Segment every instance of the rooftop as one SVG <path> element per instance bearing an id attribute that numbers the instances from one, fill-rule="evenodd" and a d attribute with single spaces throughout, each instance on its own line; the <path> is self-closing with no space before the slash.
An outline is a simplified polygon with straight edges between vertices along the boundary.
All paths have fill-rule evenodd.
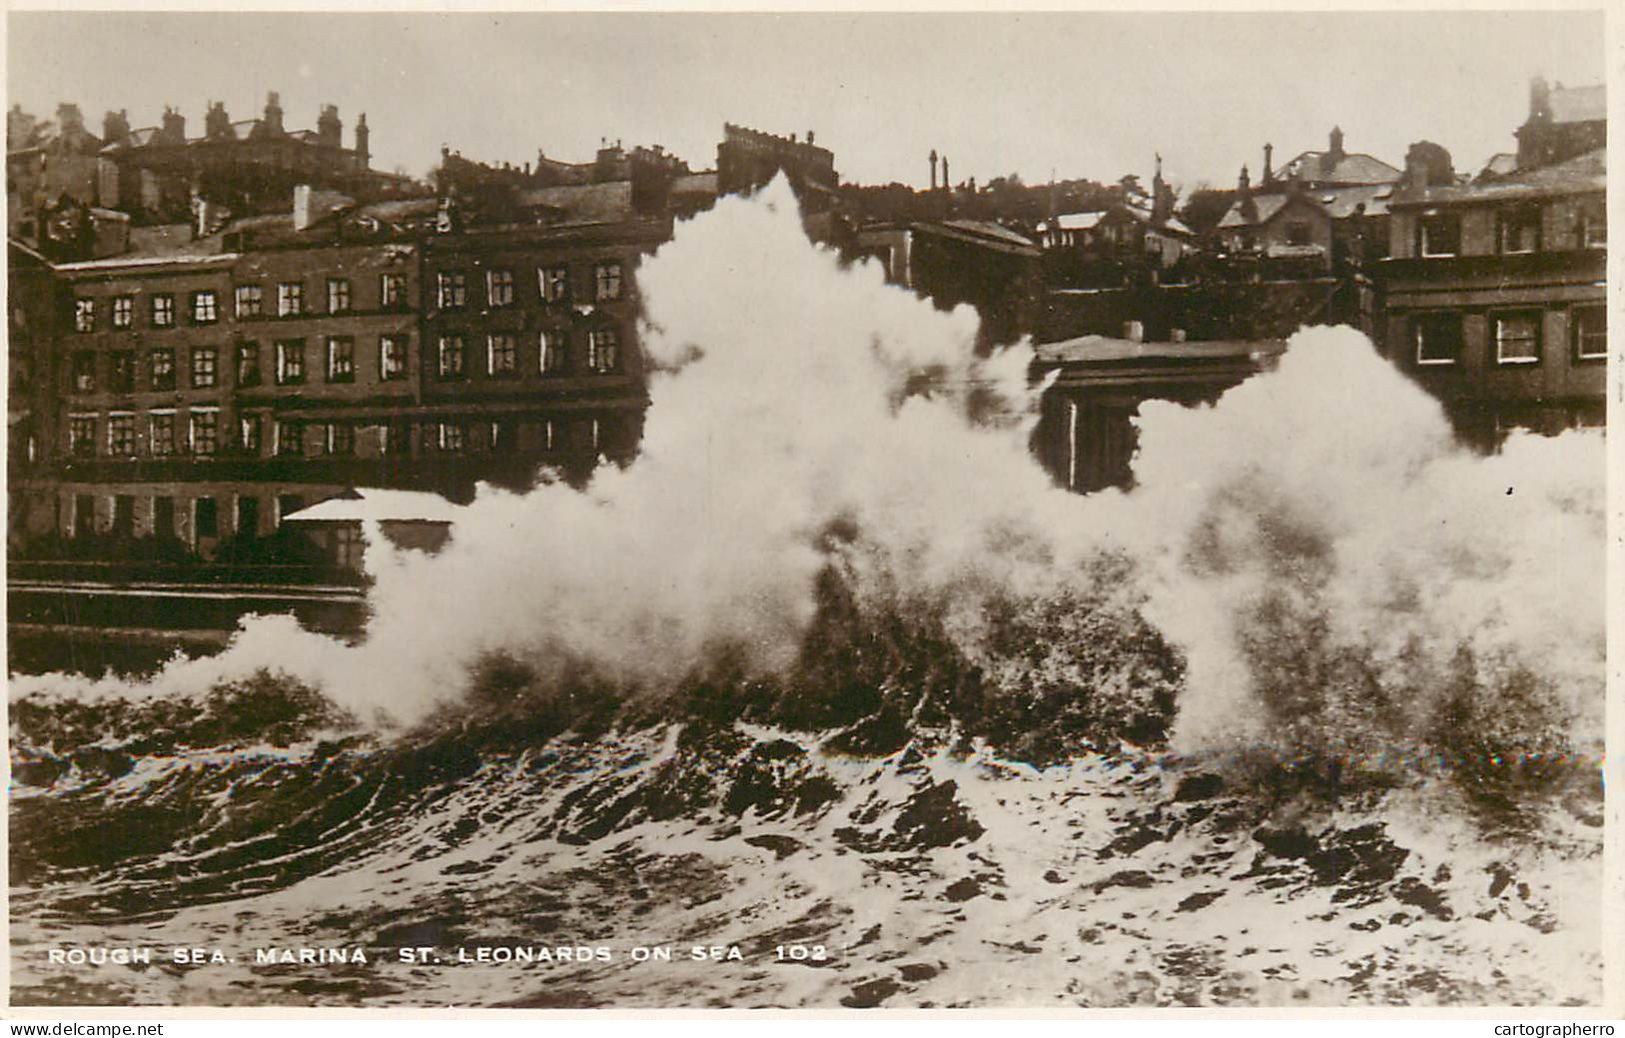
<path id="1" fill-rule="evenodd" d="M 1273 357 L 1285 351 L 1286 344 L 1279 340 L 1208 340 L 1177 342 L 1145 342 L 1094 335 L 1034 345 L 1035 364 L 1090 364 L 1142 360 L 1200 362 Z"/>
<path id="2" fill-rule="evenodd" d="M 1606 149 L 1600 148 L 1561 163 L 1523 171 L 1485 183 L 1430 187 L 1420 194 L 1393 200 L 1392 205 L 1466 204 L 1606 191 L 1607 186 Z"/>
<path id="3" fill-rule="evenodd" d="M 1368 154 L 1360 153 L 1346 153 L 1329 171 L 1323 168 L 1323 158 L 1327 153 L 1319 151 L 1306 151 L 1283 165 L 1277 175 L 1277 179 L 1288 179 L 1296 172 L 1305 182 L 1327 181 L 1351 184 L 1376 184 L 1389 183 L 1399 180 L 1403 174 L 1401 170 Z"/>
<path id="4" fill-rule="evenodd" d="M 334 497 L 291 513 L 284 517 L 285 522 L 335 522 L 394 521 L 454 524 L 463 508 L 434 493 L 380 488 L 352 488 Z"/>

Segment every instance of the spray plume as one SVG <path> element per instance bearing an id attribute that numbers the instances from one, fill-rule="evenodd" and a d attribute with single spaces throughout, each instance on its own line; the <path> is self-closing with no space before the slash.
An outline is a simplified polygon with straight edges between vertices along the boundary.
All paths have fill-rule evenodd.
<path id="1" fill-rule="evenodd" d="M 779 180 L 753 199 L 728 198 L 687 224 L 639 272 L 652 377 L 643 453 L 626 470 L 602 469 L 583 493 L 554 482 L 522 495 L 483 487 L 441 555 L 396 552 L 372 538 L 373 618 L 357 647 L 298 630 L 290 618 L 252 618 L 221 657 L 171 664 L 142 689 L 168 695 L 270 666 L 315 686 L 355 713 L 412 721 L 463 692 L 471 663 L 494 651 L 518 658 L 543 677 L 582 661 L 619 683 L 656 693 L 725 650 L 762 674 L 791 668 L 817 610 L 818 575 L 837 564 L 856 594 L 932 612 L 957 650 L 993 671 L 997 613 L 1022 602 L 1065 601 L 1106 572 L 1120 606 L 1141 611 L 1189 662 L 1173 743 L 1189 753 L 1264 744 L 1278 751 L 1362 752 L 1395 740 L 1418 746 L 1461 712 L 1512 704 L 1561 734 L 1538 745 L 1569 745 L 1572 732 L 1600 733 L 1603 629 L 1601 435 L 1515 436 L 1498 456 L 1482 459 L 1456 446 L 1440 408 L 1349 329 L 1316 328 L 1295 335 L 1277 370 L 1253 378 L 1210 407 L 1142 406 L 1135 490 L 1078 497 L 1057 489 L 1026 450 L 1039 387 L 1027 386 L 1027 344 L 978 360 L 972 310 L 942 311 L 885 281 L 874 264 L 843 268 L 831 252 L 808 246 L 789 187 Z M 965 386 L 994 386 L 998 414 L 972 422 Z M 13 680 L 13 695 L 65 686 L 56 677 Z M 131 695 L 130 686 L 107 679 L 88 690 Z M 928 371 L 934 390 L 910 391 Z"/>

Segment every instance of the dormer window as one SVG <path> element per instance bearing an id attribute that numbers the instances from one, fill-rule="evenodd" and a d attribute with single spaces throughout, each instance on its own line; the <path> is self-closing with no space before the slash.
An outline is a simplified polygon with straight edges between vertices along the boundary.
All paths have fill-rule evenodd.
<path id="1" fill-rule="evenodd" d="M 1425 257 L 1457 256 L 1460 251 L 1461 236 L 1460 217 L 1454 213 L 1424 213 L 1419 224 L 1419 253 Z"/>

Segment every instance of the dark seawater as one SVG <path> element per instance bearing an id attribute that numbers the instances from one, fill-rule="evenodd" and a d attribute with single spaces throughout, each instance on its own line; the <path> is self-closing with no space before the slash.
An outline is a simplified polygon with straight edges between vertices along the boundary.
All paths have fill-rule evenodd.
<path id="1" fill-rule="evenodd" d="M 698 719 L 639 728 L 563 732 L 520 747 L 509 728 L 469 727 L 385 740 L 363 733 L 298 685 L 262 676 L 198 705 L 13 704 L 12 997 L 16 1004 L 527 1006 L 971 1006 L 1577 1004 L 1600 1000 L 1600 798 L 1581 781 L 1546 805 L 1538 829 L 1490 831 L 1464 817 L 1459 788 L 1434 776 L 1396 788 L 1348 788 L 1334 804 L 1311 784 L 1260 791 L 1215 771 L 1141 749 L 1083 753 L 1042 770 L 943 734 L 905 733 L 890 751 L 751 724 Z M 148 947 L 151 965 L 49 965 L 49 948 Z M 257 949 L 360 949 L 367 962 L 255 963 Z M 175 947 L 219 953 L 231 962 L 176 965 Z M 632 961 L 636 946 L 670 948 L 672 961 Z M 400 949 L 421 947 L 440 962 L 402 963 Z M 859 729 L 847 736 L 881 744 L 901 733 Z M 501 961 L 529 948 L 530 962 Z"/>

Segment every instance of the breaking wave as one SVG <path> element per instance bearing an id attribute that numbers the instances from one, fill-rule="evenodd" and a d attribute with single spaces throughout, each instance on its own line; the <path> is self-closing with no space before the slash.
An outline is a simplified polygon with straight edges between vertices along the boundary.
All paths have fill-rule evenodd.
<path id="1" fill-rule="evenodd" d="M 563 1004 L 871 1004 L 978 1003 L 965 967 L 979 962 L 1007 981 L 1032 948 L 1073 966 L 1023 973 L 1027 1004 L 1586 1000 L 1601 991 L 1594 914 L 1553 904 L 1552 890 L 1597 888 L 1604 665 L 1602 435 L 1514 436 L 1491 458 L 1456 446 L 1440 408 L 1348 328 L 1303 330 L 1277 365 L 1204 408 L 1143 404 L 1134 489 L 1079 497 L 1056 488 L 1027 451 L 1038 409 L 1027 344 L 979 357 L 973 311 L 944 312 L 806 242 L 790 191 L 781 183 L 686 223 L 639 273 L 654 377 L 641 457 L 577 490 L 549 479 L 526 495 L 484 487 L 441 555 L 369 547 L 373 615 L 358 646 L 299 630 L 290 617 L 251 618 L 222 655 L 172 663 L 150 680 L 12 677 L 14 931 L 24 948 L 97 927 L 183 929 L 186 939 L 434 944 L 642 932 L 711 944 L 726 931 L 764 949 L 809 935 L 845 945 L 841 968 L 819 980 L 731 978 L 707 996 L 690 975 L 653 987 L 609 966 L 575 965 Z M 495 999 L 500 984 L 362 972 L 328 981 L 264 971 L 224 989 L 172 971 L 120 978 L 109 999 L 372 1002 Z M 32 972 L 17 961 L 14 984 L 35 1001 L 87 997 L 82 981 Z M 1247 910 L 1282 926 L 1333 918 L 1244 955 Z M 1472 976 L 1424 951 L 1442 935 L 1496 964 Z M 1036 937 L 1027 923 L 1038 910 L 1077 914 L 1072 933 Z M 1075 963 L 1125 961 L 1140 963 L 1080 987 Z M 1312 938 L 1338 948 L 1326 970 L 1294 943 Z M 741 875 L 768 860 L 779 894 Z M 1186 932 L 1198 917 L 1238 944 Z M 890 906 L 882 920 L 855 902 L 859 891 Z M 921 960 L 911 974 L 880 965 L 903 954 Z"/>

